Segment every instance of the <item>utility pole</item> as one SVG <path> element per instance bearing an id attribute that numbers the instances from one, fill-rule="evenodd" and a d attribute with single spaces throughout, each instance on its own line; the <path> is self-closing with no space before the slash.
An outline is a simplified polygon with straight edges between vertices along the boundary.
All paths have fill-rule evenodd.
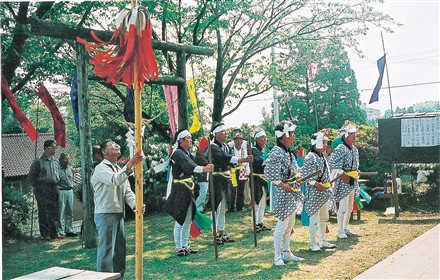
<path id="1" fill-rule="evenodd" d="M 279 114 L 278 103 L 278 99 L 276 87 L 276 85 L 274 82 L 273 87 L 273 96 L 274 102 L 273 100 L 274 108 L 274 115 L 273 113 L 274 119 L 274 125 L 276 126 L 279 122 Z M 272 61 L 274 62 L 275 55 L 275 51 L 273 46 L 271 47 L 271 51 Z"/>

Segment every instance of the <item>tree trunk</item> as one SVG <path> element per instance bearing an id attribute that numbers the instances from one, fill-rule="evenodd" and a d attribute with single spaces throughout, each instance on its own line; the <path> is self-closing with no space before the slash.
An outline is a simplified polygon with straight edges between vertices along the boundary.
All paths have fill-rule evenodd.
<path id="1" fill-rule="evenodd" d="M 187 96 L 187 92 L 186 83 L 178 86 L 178 111 L 179 109 L 178 118 L 178 129 L 188 129 L 188 119 L 187 100 L 188 100 Z M 177 52 L 177 73 L 178 77 L 186 81 L 186 52 Z"/>
<path id="2" fill-rule="evenodd" d="M 91 135 L 89 123 L 89 102 L 87 92 L 87 79 L 86 54 L 85 45 L 77 43 L 77 70 L 78 78 L 78 97 L 80 129 L 80 139 L 81 161 L 82 184 L 83 206 L 83 241 L 86 248 L 97 248 L 95 224 L 94 222 L 94 211 L 93 194 L 91 186 L 91 182 L 92 158 Z"/>
<path id="3" fill-rule="evenodd" d="M 223 57 L 223 50 L 221 42 L 221 35 L 219 30 L 216 31 L 217 34 L 218 48 L 217 47 L 218 53 L 216 71 L 214 87 L 213 92 L 214 90 L 214 97 L 212 117 L 212 121 L 213 123 L 222 121 L 222 112 L 224 107 L 223 88 L 223 68 L 224 64 Z"/>

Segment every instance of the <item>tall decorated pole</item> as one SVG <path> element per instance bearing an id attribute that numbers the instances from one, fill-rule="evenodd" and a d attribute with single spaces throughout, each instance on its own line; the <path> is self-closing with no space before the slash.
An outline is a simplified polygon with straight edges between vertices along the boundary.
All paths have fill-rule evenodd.
<path id="1" fill-rule="evenodd" d="M 134 88 L 135 112 L 135 153 L 142 153 L 142 125 L 141 102 L 141 92 L 145 81 L 156 80 L 160 77 L 157 64 L 152 45 L 152 26 L 147 8 L 141 6 L 137 6 L 136 0 L 131 0 L 131 9 L 126 8 L 117 15 L 115 22 L 116 29 L 110 41 L 106 42 L 98 38 L 92 30 L 91 36 L 99 43 L 90 43 L 78 37 L 77 42 L 84 43 L 92 58 L 89 63 L 94 65 L 95 73 L 100 76 L 106 78 L 107 82 L 116 85 L 122 80 L 127 86 Z M 135 170 L 136 214 L 135 268 L 135 279 L 139 280 L 143 279 L 143 175 L 142 164 L 136 164 Z"/>

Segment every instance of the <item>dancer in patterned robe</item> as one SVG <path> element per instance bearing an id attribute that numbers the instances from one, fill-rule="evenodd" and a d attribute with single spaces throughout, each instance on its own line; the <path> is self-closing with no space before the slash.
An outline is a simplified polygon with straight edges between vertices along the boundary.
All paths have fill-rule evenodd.
<path id="1" fill-rule="evenodd" d="M 290 249 L 290 237 L 295 221 L 297 202 L 302 193 L 294 191 L 287 180 L 297 173 L 297 168 L 295 156 L 288 149 L 293 144 L 295 136 L 294 131 L 297 126 L 288 121 L 283 121 L 275 127 L 275 132 L 277 143 L 275 147 L 271 150 L 267 159 L 264 171 L 266 179 L 271 181 L 273 212 L 278 220 L 274 232 L 274 264 L 277 266 L 285 265 L 285 261 L 304 261 L 304 259 L 293 255 Z M 295 185 L 298 191 L 299 186 Z"/>
<path id="2" fill-rule="evenodd" d="M 212 172 L 215 167 L 211 164 L 204 166 L 199 166 L 193 161 L 193 157 L 188 150 L 192 143 L 191 134 L 186 130 L 181 130 L 176 131 L 176 141 L 170 161 L 171 163 L 171 174 L 168 185 L 172 187 L 167 192 L 167 200 L 164 207 L 167 213 L 171 215 L 175 220 L 174 230 L 175 252 L 176 256 L 183 256 L 197 253 L 197 251 L 189 247 L 189 241 L 190 227 L 195 215 L 196 210 L 193 190 L 194 184 L 192 177 L 193 173 Z"/>
<path id="3" fill-rule="evenodd" d="M 321 173 L 306 180 L 307 184 L 306 190 L 304 207 L 307 214 L 310 218 L 309 228 L 309 232 L 311 244 L 311 252 L 321 251 L 321 248 L 334 248 L 337 246 L 331 243 L 326 240 L 325 235 L 326 223 L 329 218 L 329 204 L 333 198 L 333 195 L 330 186 L 330 174 L 328 164 L 323 153 L 325 149 L 326 141 L 329 139 L 321 132 L 317 132 L 311 136 L 311 150 L 307 155 L 304 160 L 301 172 L 303 176 L 313 173 L 317 170 L 321 170 Z M 316 229 L 318 230 L 319 246 L 316 241 Z"/>
<path id="4" fill-rule="evenodd" d="M 331 173 L 331 177 L 334 178 L 339 175 L 342 177 L 335 182 L 334 187 L 334 192 L 335 200 L 340 203 L 337 214 L 338 230 L 338 238 L 345 239 L 349 236 L 356 236 L 357 234 L 349 230 L 348 226 L 352 210 L 355 197 L 359 195 L 359 188 L 357 180 L 359 176 L 359 154 L 357 148 L 353 145 L 356 137 L 356 127 L 351 123 L 341 128 L 341 135 L 342 143 L 336 147 L 331 155 L 329 162 Z"/>

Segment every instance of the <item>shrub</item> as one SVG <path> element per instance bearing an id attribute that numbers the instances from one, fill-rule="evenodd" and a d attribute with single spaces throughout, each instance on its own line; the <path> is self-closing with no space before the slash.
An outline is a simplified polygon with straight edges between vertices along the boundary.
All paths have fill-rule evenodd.
<path id="1" fill-rule="evenodd" d="M 21 193 L 11 186 L 7 185 L 2 187 L 3 197 L 3 205 L 2 209 L 3 221 L 2 228 L 3 240 L 10 238 L 15 238 L 19 237 L 23 235 L 25 225 L 28 223 L 28 219 L 31 208 L 31 204 L 28 199 L 27 195 Z"/>

